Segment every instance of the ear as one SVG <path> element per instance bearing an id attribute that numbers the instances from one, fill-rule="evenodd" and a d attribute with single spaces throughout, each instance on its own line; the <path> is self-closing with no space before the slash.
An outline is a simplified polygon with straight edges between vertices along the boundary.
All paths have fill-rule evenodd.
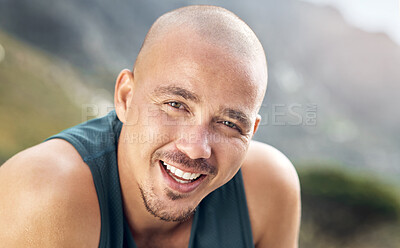
<path id="1" fill-rule="evenodd" d="M 130 70 L 126 69 L 123 69 L 119 74 L 116 81 L 114 98 L 114 102 L 116 113 L 119 119 L 122 123 L 126 123 L 127 115 L 131 106 L 131 102 L 133 93 L 133 78 L 134 78 L 133 74 Z"/>
<path id="2" fill-rule="evenodd" d="M 261 115 L 257 114 L 257 116 L 255 122 L 253 131 L 253 135 L 255 134 L 259 126 L 259 124 L 261 120 Z"/>

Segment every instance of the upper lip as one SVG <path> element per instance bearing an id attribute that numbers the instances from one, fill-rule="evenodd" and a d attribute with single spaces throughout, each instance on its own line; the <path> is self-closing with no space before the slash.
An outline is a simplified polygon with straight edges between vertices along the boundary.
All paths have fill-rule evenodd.
<path id="1" fill-rule="evenodd" d="M 172 166 L 186 173 L 186 172 L 189 173 L 198 173 L 204 175 L 206 175 L 206 173 L 199 171 L 195 171 L 191 169 L 187 169 L 187 168 L 179 164 L 180 165 L 178 165 L 174 163 L 169 162 L 162 160 L 160 160 L 161 162 Z"/>

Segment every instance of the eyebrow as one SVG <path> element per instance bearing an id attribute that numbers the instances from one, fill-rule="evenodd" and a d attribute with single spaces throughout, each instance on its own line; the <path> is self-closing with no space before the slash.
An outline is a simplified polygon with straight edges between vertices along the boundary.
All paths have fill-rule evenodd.
<path id="1" fill-rule="evenodd" d="M 220 111 L 220 113 L 223 115 L 227 116 L 232 119 L 234 119 L 241 123 L 242 126 L 243 124 L 244 130 L 242 131 L 249 131 L 251 127 L 251 121 L 249 117 L 243 112 L 242 111 L 229 108 L 225 108 Z"/>
<path id="2" fill-rule="evenodd" d="M 178 86 L 161 86 L 154 90 L 154 91 L 156 94 L 175 95 L 181 96 L 183 98 L 187 100 L 190 100 L 195 102 L 199 102 L 200 100 L 199 96 L 193 92 Z"/>

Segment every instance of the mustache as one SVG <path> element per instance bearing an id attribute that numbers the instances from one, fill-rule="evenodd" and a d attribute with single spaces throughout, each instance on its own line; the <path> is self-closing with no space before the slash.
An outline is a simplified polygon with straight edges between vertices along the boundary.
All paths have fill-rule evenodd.
<path id="1" fill-rule="evenodd" d="M 208 174 L 215 175 L 216 173 L 216 167 L 210 163 L 207 159 L 202 158 L 196 159 L 192 159 L 190 158 L 185 154 L 181 152 L 159 151 L 155 151 L 153 158 L 155 160 L 160 160 L 164 161 L 164 159 L 165 159 L 174 163 L 182 165 L 185 168 L 189 170 L 192 169 L 196 171 L 203 172 L 204 174 Z"/>

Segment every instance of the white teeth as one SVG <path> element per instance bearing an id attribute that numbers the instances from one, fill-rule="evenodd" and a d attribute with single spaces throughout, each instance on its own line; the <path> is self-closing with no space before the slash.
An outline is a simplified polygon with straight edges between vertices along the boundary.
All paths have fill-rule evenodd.
<path id="1" fill-rule="evenodd" d="M 182 178 L 183 174 L 183 171 L 179 170 L 181 169 L 176 169 L 175 173 L 173 173 L 177 176 Z"/>
<path id="2" fill-rule="evenodd" d="M 184 173 L 182 177 L 184 179 L 188 179 L 186 180 L 190 179 L 191 173 L 185 172 L 187 173 Z"/>
<path id="3" fill-rule="evenodd" d="M 196 179 L 202 174 L 198 173 L 195 173 L 191 174 L 190 180 Z"/>
<path id="4" fill-rule="evenodd" d="M 198 178 L 198 177 L 202 175 L 199 173 L 194 173 L 184 172 L 181 170 L 164 162 L 163 163 L 167 169 L 175 180 L 180 183 L 187 183 L 191 182 L 188 180 L 193 180 Z M 186 180 L 181 180 L 177 178 L 176 179 L 173 175 L 184 179 Z M 187 180 L 189 181 L 186 181 Z"/>

